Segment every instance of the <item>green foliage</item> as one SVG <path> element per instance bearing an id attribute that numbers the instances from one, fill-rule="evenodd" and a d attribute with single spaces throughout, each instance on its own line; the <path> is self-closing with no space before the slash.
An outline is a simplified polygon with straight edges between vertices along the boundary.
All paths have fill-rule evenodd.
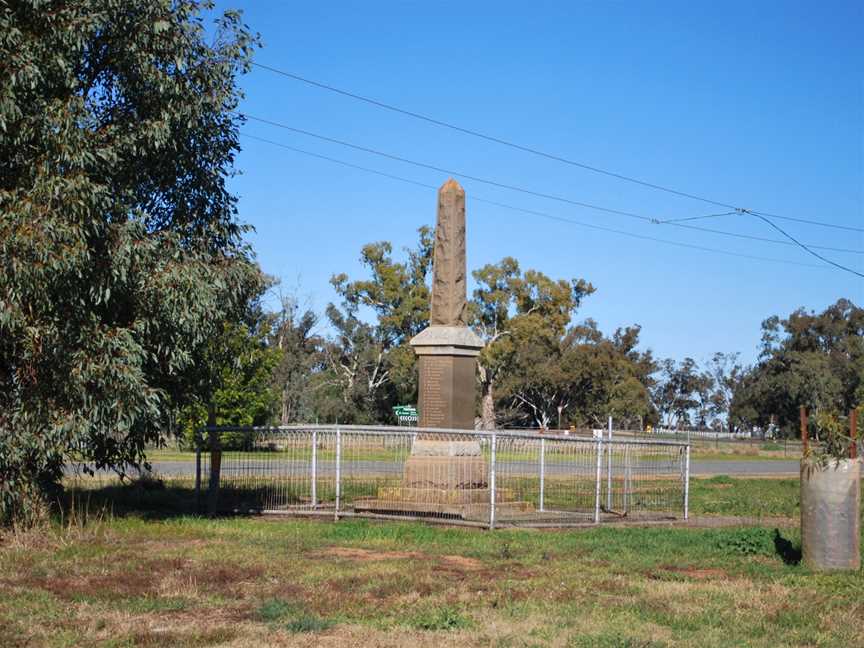
<path id="1" fill-rule="evenodd" d="M 714 542 L 717 549 L 731 555 L 762 555 L 771 556 L 775 554 L 774 531 L 764 528 L 743 528 L 718 531 L 714 537 Z"/>
<path id="2" fill-rule="evenodd" d="M 185 0 L 169 3 L 126 3 L 98 0 L 56 4 L 48 11 L 42 2 L 22 0 L 0 8 L 0 57 L 7 71 L 0 93 L 0 411 L 0 521 L 20 511 L 25 493 L 41 493 L 59 478 L 65 455 L 73 448 L 97 467 L 139 463 L 146 445 L 158 442 L 176 410 L 202 382 L 201 352 L 224 320 L 235 320 L 261 282 L 242 237 L 244 228 L 236 222 L 236 198 L 225 189 L 238 146 L 237 75 L 248 67 L 255 40 L 234 11 L 217 18 L 215 32 L 207 36 L 201 13 L 212 5 Z"/>
<path id="3" fill-rule="evenodd" d="M 330 628 L 334 625 L 332 621 L 324 618 L 309 614 L 303 614 L 289 621 L 285 626 L 288 631 L 294 633 L 315 633 L 322 632 Z"/>
<path id="4" fill-rule="evenodd" d="M 285 628 L 292 633 L 315 633 L 324 631 L 333 626 L 333 621 L 306 613 L 296 604 L 279 599 L 267 599 L 257 609 L 257 615 L 260 620 L 269 623 L 286 621 Z"/>
<path id="5" fill-rule="evenodd" d="M 829 463 L 843 460 L 849 458 L 852 439 L 846 432 L 849 424 L 847 417 L 842 417 L 830 411 L 821 410 L 813 412 L 809 419 L 815 432 L 815 443 L 809 445 L 807 454 L 804 459 L 813 466 L 827 467 Z"/>
<path id="6" fill-rule="evenodd" d="M 462 614 L 454 607 L 447 605 L 429 607 L 423 608 L 414 613 L 408 620 L 408 625 L 414 629 L 428 631 L 450 631 L 470 628 L 473 624 L 470 618 Z"/>
<path id="7" fill-rule="evenodd" d="M 662 421 L 671 427 L 695 425 L 701 427 L 706 427 L 711 411 L 711 397 L 715 382 L 709 373 L 700 371 L 695 361 L 689 357 L 678 363 L 670 358 L 662 362 L 662 375 L 654 391 L 654 401 L 657 407 Z"/>
<path id="8" fill-rule="evenodd" d="M 272 386 L 272 375 L 280 359 L 280 351 L 269 344 L 270 332 L 268 322 L 259 317 L 250 323 L 225 323 L 221 332 L 209 341 L 204 360 L 212 370 L 208 375 L 208 384 L 199 391 L 194 401 L 185 407 L 181 415 L 185 446 L 195 448 L 195 436 L 204 425 L 233 426 L 258 426 L 267 424 L 274 413 L 278 397 Z M 225 432 L 220 435 L 221 447 L 226 450 L 247 448 L 252 440 L 249 432 Z"/>
<path id="9" fill-rule="evenodd" d="M 735 479 L 727 475 L 715 475 L 715 476 L 701 480 L 708 484 L 713 484 L 730 485 L 735 484 Z"/>
<path id="10" fill-rule="evenodd" d="M 284 425 L 294 423 L 315 421 L 316 409 L 314 405 L 315 381 L 323 366 L 323 356 L 321 352 L 323 341 L 314 331 L 320 318 L 310 309 L 301 312 L 298 300 L 292 296 L 282 296 L 280 310 L 273 318 L 270 345 L 279 351 L 279 359 L 272 373 L 273 389 L 278 394 L 279 404 L 278 421 Z"/>
<path id="11" fill-rule="evenodd" d="M 639 326 L 617 330 L 613 337 L 606 339 L 592 322 L 568 329 L 574 312 L 595 287 L 583 279 L 555 280 L 535 270 L 522 270 L 516 260 L 508 256 L 496 264 L 489 264 L 473 272 L 477 286 L 469 303 L 467 320 L 485 343 L 478 362 L 482 420 L 487 428 L 499 423 L 549 427 L 561 405 L 567 421 L 596 423 L 610 414 L 635 420 L 652 415 L 648 390 L 656 367 L 650 352 L 638 352 Z M 360 258 L 371 278 L 352 281 L 344 274 L 335 275 L 330 281 L 343 300 L 341 306 L 329 305 L 326 314 L 335 335 L 331 340 L 318 340 L 322 364 L 308 381 L 313 409 L 322 420 L 362 423 L 392 421 L 392 405 L 417 403 L 416 356 L 407 342 L 428 324 L 430 292 L 426 281 L 431 270 L 433 241 L 431 228 L 420 228 L 417 248 L 407 251 L 406 261 L 394 261 L 390 243 L 380 242 L 364 246 Z M 371 309 L 376 319 L 372 323 L 361 320 L 361 309 Z"/>
<path id="12" fill-rule="evenodd" d="M 799 309 L 783 320 L 774 315 L 762 323 L 762 350 L 760 360 L 743 379 L 735 392 L 732 404 L 733 418 L 737 424 L 766 426 L 773 420 L 790 436 L 797 436 L 800 405 L 814 411 L 847 413 L 854 407 L 861 405 L 864 394 L 864 310 L 846 299 L 841 299 L 818 314 Z"/>
<path id="13" fill-rule="evenodd" d="M 561 364 L 561 343 L 572 316 L 584 298 L 594 292 L 594 287 L 584 279 L 554 280 L 535 270 L 522 271 L 515 258 L 506 257 L 496 264 L 488 264 L 472 273 L 478 286 L 469 305 L 469 322 L 485 344 L 479 359 L 479 378 L 481 386 L 483 427 L 492 428 L 497 421 L 549 427 L 559 405 L 566 408 L 569 398 L 566 373 Z M 509 411 L 502 417 L 501 411 Z"/>
<path id="14" fill-rule="evenodd" d="M 296 612 L 296 606 L 281 599 L 268 599 L 260 605 L 257 612 L 257 616 L 262 620 L 266 622 L 273 622 L 281 620 L 287 616 Z"/>
<path id="15" fill-rule="evenodd" d="M 370 271 L 371 279 L 351 281 L 345 273 L 332 276 L 331 283 L 342 299 L 341 306 L 330 304 L 325 313 L 336 335 L 322 346 L 326 369 L 318 378 L 316 388 L 323 403 L 325 420 L 362 423 L 388 421 L 393 422 L 391 409 L 394 404 L 416 402 L 415 357 L 407 342 L 428 324 L 430 293 L 425 279 L 431 270 L 433 239 L 430 227 L 420 227 L 417 249 L 407 251 L 408 257 L 403 263 L 392 259 L 392 245 L 387 242 L 368 244 L 362 248 L 361 263 Z M 360 317 L 360 308 L 370 308 L 375 314 L 376 324 L 365 323 Z"/>

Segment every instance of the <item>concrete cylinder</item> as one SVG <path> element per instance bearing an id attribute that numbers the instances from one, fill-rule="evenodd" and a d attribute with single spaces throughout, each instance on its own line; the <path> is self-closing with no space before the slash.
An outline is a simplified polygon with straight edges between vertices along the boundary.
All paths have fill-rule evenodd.
<path id="1" fill-rule="evenodd" d="M 832 459 L 826 467 L 811 466 L 801 462 L 801 516 L 802 556 L 805 564 L 815 570 L 856 570 L 860 568 L 860 459 L 849 459 L 838 462 Z"/>

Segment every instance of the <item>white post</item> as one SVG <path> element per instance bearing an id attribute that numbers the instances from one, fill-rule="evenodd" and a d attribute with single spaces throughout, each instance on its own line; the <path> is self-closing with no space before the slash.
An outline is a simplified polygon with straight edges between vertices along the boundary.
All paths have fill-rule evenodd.
<path id="1" fill-rule="evenodd" d="M 311 475 L 311 505 L 313 509 L 317 507 L 317 434 L 317 430 L 313 430 L 312 435 Z"/>
<path id="2" fill-rule="evenodd" d="M 496 455 L 497 437 L 494 431 L 491 437 L 490 481 L 490 515 L 489 528 L 494 530 L 495 518 L 496 494 Z"/>
<path id="3" fill-rule="evenodd" d="M 600 518 L 600 510 L 601 488 L 603 441 L 602 442 L 602 436 L 597 440 L 596 459 L 596 470 L 595 493 L 595 501 L 594 522 L 599 524 Z"/>
<path id="4" fill-rule="evenodd" d="M 545 479 L 545 439 L 540 439 L 540 473 L 539 508 L 540 512 L 544 512 L 544 501 Z"/>
<path id="5" fill-rule="evenodd" d="M 335 506 L 334 519 L 338 521 L 341 496 L 341 431 L 337 426 L 336 435 L 336 445 L 335 450 L 336 454 L 335 461 Z"/>
<path id="6" fill-rule="evenodd" d="M 612 511 L 612 433 L 613 421 L 612 416 L 608 416 L 608 439 L 609 443 L 607 447 L 607 495 L 606 508 L 607 512 Z"/>
<path id="7" fill-rule="evenodd" d="M 690 469 L 690 445 L 688 444 L 685 451 L 685 471 L 684 494 L 684 518 L 686 521 L 689 517 L 689 491 Z"/>
<path id="8" fill-rule="evenodd" d="M 629 508 L 629 493 L 631 486 L 630 482 L 631 480 L 631 473 L 630 446 L 628 443 L 624 448 L 624 455 L 625 471 L 624 480 L 623 503 L 623 512 L 625 516 L 628 514 Z"/>

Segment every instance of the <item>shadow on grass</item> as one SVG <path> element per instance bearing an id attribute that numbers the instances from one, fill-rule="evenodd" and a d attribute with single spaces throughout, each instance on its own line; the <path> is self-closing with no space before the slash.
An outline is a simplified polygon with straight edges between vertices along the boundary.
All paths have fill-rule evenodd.
<path id="1" fill-rule="evenodd" d="M 57 501 L 62 515 L 67 516 L 71 513 L 88 515 L 99 512 L 107 512 L 116 517 L 135 517 L 148 520 L 162 520 L 190 516 L 213 517 L 221 518 L 260 512 L 273 497 L 273 489 L 268 487 L 236 488 L 229 486 L 220 488 L 216 515 L 207 515 L 207 490 L 205 485 L 199 497 L 193 485 L 187 481 L 166 479 L 150 476 L 144 476 L 126 482 L 73 484 L 67 487 Z"/>
<path id="2" fill-rule="evenodd" d="M 148 479 L 129 482 L 94 486 L 68 486 L 59 500 L 62 515 L 67 516 L 74 512 L 87 511 L 92 512 L 105 511 L 116 517 L 136 517 L 153 520 L 160 520 L 200 514 L 194 488 L 178 485 L 167 484 L 157 479 Z"/>
<path id="3" fill-rule="evenodd" d="M 774 544 L 775 550 L 786 565 L 797 565 L 801 562 L 802 554 L 801 549 L 792 542 L 782 536 L 779 530 L 775 528 L 774 533 Z"/>

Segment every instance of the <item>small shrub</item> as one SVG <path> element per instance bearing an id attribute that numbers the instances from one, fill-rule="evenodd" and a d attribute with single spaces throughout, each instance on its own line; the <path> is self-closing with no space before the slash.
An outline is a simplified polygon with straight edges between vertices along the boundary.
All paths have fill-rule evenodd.
<path id="1" fill-rule="evenodd" d="M 421 610 L 417 612 L 409 621 L 409 625 L 413 628 L 418 630 L 435 631 L 448 631 L 468 628 L 472 626 L 471 620 L 449 605 Z"/>
<path id="2" fill-rule="evenodd" d="M 258 610 L 258 616 L 262 621 L 269 622 L 273 622 L 278 621 L 286 617 L 295 612 L 295 608 L 289 603 L 280 599 L 270 599 L 261 604 Z"/>
<path id="3" fill-rule="evenodd" d="M 315 633 L 325 631 L 333 626 L 333 622 L 327 619 L 322 618 L 312 615 L 304 614 L 287 623 L 286 627 L 289 632 L 296 633 Z"/>
<path id="4" fill-rule="evenodd" d="M 775 552 L 773 532 L 764 528 L 747 528 L 741 529 L 724 530 L 718 533 L 715 539 L 715 546 L 725 553 L 732 555 L 771 555 Z"/>

